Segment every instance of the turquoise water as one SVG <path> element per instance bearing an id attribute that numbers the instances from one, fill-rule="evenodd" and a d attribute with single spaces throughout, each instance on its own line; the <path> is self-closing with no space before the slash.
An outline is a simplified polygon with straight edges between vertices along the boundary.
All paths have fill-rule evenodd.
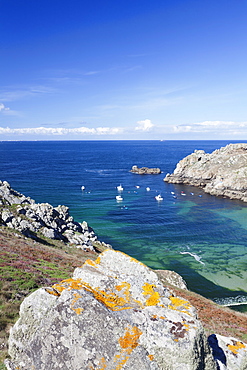
<path id="1" fill-rule="evenodd" d="M 69 206 L 71 213 L 77 221 L 86 220 L 95 231 L 100 239 L 111 244 L 114 248 L 129 254 L 155 269 L 169 269 L 177 272 L 184 277 L 190 289 L 212 299 L 218 299 L 222 302 L 247 302 L 247 204 L 204 194 L 201 189 L 180 185 L 167 184 L 163 180 L 167 172 L 172 172 L 180 159 L 197 149 L 204 149 L 207 153 L 226 145 L 229 142 L 215 141 L 122 141 L 118 142 L 110 141 L 77 142 L 0 142 L 1 180 L 7 180 L 13 188 L 29 196 L 39 202 L 47 202 L 53 205 L 64 204 Z M 164 173 L 158 175 L 138 175 L 128 172 L 133 165 L 153 167 L 160 167 Z M 116 187 L 121 184 L 124 189 L 122 193 L 123 201 L 118 203 L 115 198 L 118 193 Z M 164 200 L 158 203 L 154 197 L 160 193 Z M 245 312 L 247 305 L 243 304 L 238 308 Z M 81 190 L 81 185 L 85 186 L 85 191 Z M 146 187 L 152 189 L 147 192 Z M 186 196 L 181 195 L 182 191 Z"/>

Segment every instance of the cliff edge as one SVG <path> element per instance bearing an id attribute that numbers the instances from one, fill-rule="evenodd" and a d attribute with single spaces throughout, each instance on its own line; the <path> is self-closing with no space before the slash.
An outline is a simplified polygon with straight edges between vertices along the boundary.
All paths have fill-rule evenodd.
<path id="1" fill-rule="evenodd" d="M 222 196 L 232 199 L 238 199 L 247 202 L 247 144 L 243 143 L 236 144 L 231 144 L 216 150 L 209 154 L 202 150 L 195 150 L 195 152 L 182 159 L 177 165 L 172 175 L 168 173 L 164 179 L 167 183 L 187 184 L 202 187 L 206 193 L 213 195 Z"/>

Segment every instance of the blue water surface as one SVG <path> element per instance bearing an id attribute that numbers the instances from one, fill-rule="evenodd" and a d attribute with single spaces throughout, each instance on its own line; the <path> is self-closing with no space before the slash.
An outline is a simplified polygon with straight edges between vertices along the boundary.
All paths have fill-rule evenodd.
<path id="1" fill-rule="evenodd" d="M 0 145 L 1 180 L 7 180 L 14 189 L 32 198 L 37 202 L 47 202 L 55 206 L 62 204 L 69 206 L 71 215 L 78 221 L 86 220 L 95 231 L 99 239 L 111 244 L 114 248 L 127 253 L 155 269 L 169 269 L 177 272 L 184 277 L 190 289 L 212 299 L 233 299 L 247 296 L 247 205 L 241 202 L 208 195 L 203 193 L 202 189 L 181 185 L 166 184 L 163 180 L 167 172 L 173 172 L 177 162 L 196 149 L 202 149 L 209 153 L 227 144 L 231 141 L 82 141 L 6 142 L 2 141 Z M 137 175 L 129 172 L 133 165 L 162 168 L 162 175 Z M 123 201 L 118 203 L 115 198 L 118 193 L 116 187 L 121 184 L 124 189 L 122 193 Z M 154 199 L 160 193 L 164 201 L 158 202 Z M 81 190 L 81 185 L 85 186 L 85 191 Z M 187 195 L 182 197 L 181 191 Z"/>

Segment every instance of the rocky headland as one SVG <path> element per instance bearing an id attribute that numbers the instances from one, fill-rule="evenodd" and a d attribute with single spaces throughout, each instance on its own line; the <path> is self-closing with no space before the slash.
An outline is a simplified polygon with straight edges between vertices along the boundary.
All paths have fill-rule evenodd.
<path id="1" fill-rule="evenodd" d="M 164 179 L 167 183 L 187 184 L 203 188 L 205 192 L 214 195 L 226 197 L 233 199 L 238 199 L 247 202 L 247 144 L 243 143 L 237 144 L 230 144 L 214 151 L 210 154 L 202 150 L 195 150 L 194 152 L 183 159 L 177 164 L 176 168 L 172 174 L 168 173 Z"/>
<path id="2" fill-rule="evenodd" d="M 138 166 L 134 165 L 130 171 L 130 172 L 142 175 L 149 174 L 159 174 L 161 173 L 161 169 L 159 168 L 153 168 L 143 167 L 139 168 Z"/>
<path id="3" fill-rule="evenodd" d="M 62 205 L 55 207 L 47 203 L 37 203 L 32 199 L 12 189 L 9 183 L 5 181 L 0 181 L 0 225 L 6 226 L 19 232 L 26 236 L 38 241 L 39 241 L 45 238 L 51 239 L 60 240 L 68 245 L 88 251 L 94 251 L 102 244 L 109 248 L 109 246 L 99 241 L 92 228 L 88 226 L 86 220 L 81 223 L 74 221 L 73 217 L 69 215 L 69 207 Z"/>

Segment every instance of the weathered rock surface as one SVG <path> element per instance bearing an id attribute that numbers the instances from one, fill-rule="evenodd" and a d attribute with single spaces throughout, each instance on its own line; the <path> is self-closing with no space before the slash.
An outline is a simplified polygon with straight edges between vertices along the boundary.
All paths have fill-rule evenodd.
<path id="1" fill-rule="evenodd" d="M 24 300 L 20 310 L 20 318 L 11 331 L 9 342 L 9 353 L 12 360 L 6 360 L 7 370 L 50 370 L 67 369 L 80 370 L 84 369 L 105 370 L 132 370 L 136 369 L 165 370 L 194 370 L 198 369 L 216 370 L 216 364 L 210 351 L 201 323 L 197 318 L 195 310 L 188 301 L 173 295 L 160 281 L 154 272 L 138 261 L 122 253 L 111 250 L 107 250 L 99 256 L 95 262 L 88 260 L 82 267 L 75 270 L 73 278 L 64 281 L 49 288 L 39 289 Z"/>
<path id="2" fill-rule="evenodd" d="M 130 172 L 142 175 L 145 174 L 160 174 L 161 172 L 160 168 L 153 168 L 143 167 L 139 168 L 135 165 L 133 166 L 132 167 L 132 168 Z"/>
<path id="3" fill-rule="evenodd" d="M 164 285 L 168 284 L 167 283 L 172 285 L 178 288 L 182 289 L 187 290 L 187 286 L 186 283 L 182 277 L 177 273 L 173 271 L 167 270 L 155 270 L 155 271 L 158 275 Z"/>
<path id="4" fill-rule="evenodd" d="M 85 221 L 81 223 L 74 221 L 73 217 L 69 215 L 69 207 L 62 205 L 55 207 L 47 203 L 37 203 L 29 197 L 24 196 L 11 188 L 8 182 L 4 181 L 5 182 L 0 181 L 0 224 L 14 229 L 31 238 L 36 239 L 41 235 L 47 238 L 61 240 L 68 244 L 84 250 L 94 250 L 93 244 L 97 241 L 97 237 L 94 232 Z"/>
<path id="5" fill-rule="evenodd" d="M 163 181 L 171 183 L 186 184 L 203 187 L 205 192 L 216 195 L 237 199 L 247 202 L 247 144 L 243 144 L 231 144 L 216 150 L 210 154 L 206 153 L 202 150 L 198 150 L 181 160 L 177 165 L 173 174 L 167 174 Z"/>

